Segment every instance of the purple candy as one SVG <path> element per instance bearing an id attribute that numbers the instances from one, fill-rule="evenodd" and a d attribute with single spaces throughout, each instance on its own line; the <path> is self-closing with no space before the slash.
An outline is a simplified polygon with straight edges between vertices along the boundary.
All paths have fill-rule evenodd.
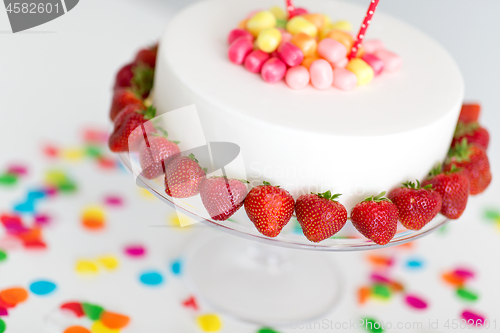
<path id="1" fill-rule="evenodd" d="M 239 37 L 231 44 L 229 48 L 228 53 L 229 60 L 235 64 L 240 65 L 243 63 L 246 57 L 253 49 L 253 43 L 248 38 L 244 37 Z"/>
<path id="2" fill-rule="evenodd" d="M 278 47 L 277 53 L 279 58 L 287 65 L 291 67 L 297 66 L 301 64 L 304 58 L 304 55 L 301 49 L 290 42 L 285 42 Z"/>
<path id="3" fill-rule="evenodd" d="M 261 74 L 263 80 L 269 83 L 274 83 L 279 81 L 284 78 L 287 70 L 286 64 L 278 58 L 271 58 L 266 61 L 262 67 Z"/>
<path id="4" fill-rule="evenodd" d="M 267 53 L 263 51 L 259 50 L 255 50 L 248 54 L 248 55 L 245 60 L 244 65 L 247 70 L 253 73 L 260 73 L 263 65 L 270 57 L 271 56 Z"/>

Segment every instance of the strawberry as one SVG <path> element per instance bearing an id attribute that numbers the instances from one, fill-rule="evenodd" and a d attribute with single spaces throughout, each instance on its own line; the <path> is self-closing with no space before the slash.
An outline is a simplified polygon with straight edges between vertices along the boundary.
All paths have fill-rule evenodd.
<path id="1" fill-rule="evenodd" d="M 468 143 L 473 144 L 479 146 L 485 150 L 488 148 L 490 137 L 488 131 L 484 128 L 480 126 L 477 122 L 470 122 L 466 123 L 461 121 L 459 121 L 456 128 L 452 144 L 452 147 L 462 142 L 463 138 L 467 139 Z"/>
<path id="2" fill-rule="evenodd" d="M 347 211 L 345 207 L 336 200 L 341 194 L 332 195 L 330 191 L 319 194 L 308 194 L 300 196 L 297 200 L 295 205 L 296 217 L 302 228 L 303 232 L 307 239 L 313 242 L 319 242 L 332 236 L 342 229 L 347 220 Z"/>
<path id="3" fill-rule="evenodd" d="M 199 189 L 201 184 L 205 178 L 206 174 L 205 170 L 201 168 L 198 161 L 192 153 L 188 157 L 184 156 L 175 157 L 166 167 L 165 172 L 165 190 L 166 194 L 174 198 L 186 198 L 191 197 L 199 193 Z"/>
<path id="4" fill-rule="evenodd" d="M 132 63 L 126 65 L 119 70 L 116 77 L 114 89 L 121 88 L 129 88 L 137 95 L 146 98 L 149 94 L 152 88 L 154 79 L 154 69 L 148 65 L 143 63 Z"/>
<path id="5" fill-rule="evenodd" d="M 257 186 L 251 189 L 244 202 L 244 206 L 247 214 L 250 219 L 255 225 L 258 231 L 264 235 L 270 237 L 276 237 L 280 233 L 282 229 L 289 221 L 294 211 L 294 200 L 288 191 L 282 189 L 277 186 L 273 186 L 267 182 L 264 182 L 264 185 Z"/>
<path id="6" fill-rule="evenodd" d="M 133 69 L 135 67 L 135 63 L 131 63 L 124 65 L 118 72 L 115 79 L 115 84 L 114 88 L 118 88 L 122 87 L 124 88 L 131 87 L 132 83 L 132 80 L 134 76 Z"/>
<path id="7" fill-rule="evenodd" d="M 432 189 L 432 183 L 422 187 L 419 181 L 417 179 L 416 183 L 410 182 L 404 183 L 402 187 L 394 189 L 389 193 L 388 197 L 397 207 L 399 214 L 399 220 L 404 227 L 411 230 L 419 230 L 432 220 L 440 212 L 442 205 L 442 200 L 440 194 Z"/>
<path id="8" fill-rule="evenodd" d="M 474 103 L 470 103 L 472 104 L 463 104 L 461 110 L 459 117 L 459 121 L 466 122 L 464 123 L 473 122 L 477 122 L 480 114 L 481 108 L 480 104 Z"/>
<path id="9" fill-rule="evenodd" d="M 114 118 L 114 129 L 109 138 L 109 142 L 108 142 L 110 150 L 114 152 L 119 152 L 134 151 L 138 150 L 141 141 L 144 140 L 144 134 L 154 133 L 155 129 L 152 123 L 147 120 L 153 119 L 157 110 L 151 107 L 146 110 L 137 110 L 136 105 L 128 105 Z"/>
<path id="10" fill-rule="evenodd" d="M 384 197 L 385 192 L 383 192 L 378 195 L 370 197 L 355 205 L 351 212 L 351 221 L 355 228 L 363 235 L 379 245 L 386 245 L 395 235 L 397 230 L 398 214 L 398 209 L 389 199 Z"/>
<path id="11" fill-rule="evenodd" d="M 142 63 L 147 65 L 152 68 L 155 68 L 156 62 L 157 53 L 158 45 L 154 45 L 153 47 L 149 48 L 142 49 L 138 52 L 134 61 L 136 63 Z"/>
<path id="12" fill-rule="evenodd" d="M 441 169 L 441 165 L 437 165 L 431 172 L 428 179 L 427 179 L 421 184 L 424 186 L 431 184 L 434 190 L 439 193 L 442 199 L 442 205 L 440 213 L 450 219 L 456 219 L 460 217 L 465 209 L 467 204 L 470 186 L 468 178 L 463 171 L 452 167 L 452 170 L 443 173 Z"/>
<path id="13" fill-rule="evenodd" d="M 247 192 L 247 186 L 240 180 L 234 179 L 230 179 L 226 177 L 212 177 L 207 179 L 201 184 L 200 191 L 201 198 L 204 205 L 211 218 L 215 220 L 222 221 L 226 220 L 230 217 L 243 205 Z"/>
<path id="14" fill-rule="evenodd" d="M 483 192 L 487 188 L 490 183 L 492 178 L 489 161 L 486 153 L 484 149 L 473 144 L 468 144 L 467 139 L 464 138 L 460 144 L 458 144 L 451 149 L 449 153 L 443 169 L 445 171 L 450 171 L 453 165 L 457 168 L 463 168 L 467 177 L 468 177 L 470 184 L 470 194 L 475 195 Z"/>
<path id="15" fill-rule="evenodd" d="M 113 121 L 120 111 L 126 106 L 130 104 L 136 105 L 140 110 L 145 108 L 142 101 L 132 90 L 125 88 L 117 88 L 114 92 L 112 103 L 110 111 L 110 117 Z"/>
<path id="16" fill-rule="evenodd" d="M 163 174 L 164 174 L 164 169 L 173 158 L 180 154 L 180 150 L 176 142 L 169 141 L 167 138 L 168 134 L 163 130 L 164 135 L 160 136 L 155 133 L 151 134 L 148 138 L 148 140 L 141 143 L 139 151 L 139 159 L 143 176 L 148 179 L 153 179 Z"/>

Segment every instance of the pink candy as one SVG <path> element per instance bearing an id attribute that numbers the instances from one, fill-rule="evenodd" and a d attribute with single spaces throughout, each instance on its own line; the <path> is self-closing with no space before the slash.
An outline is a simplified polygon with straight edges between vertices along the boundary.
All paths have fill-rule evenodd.
<path id="1" fill-rule="evenodd" d="M 383 42 L 380 40 L 364 40 L 362 46 L 363 44 L 364 51 L 367 53 L 372 54 L 380 50 L 381 50 L 385 49 Z"/>
<path id="2" fill-rule="evenodd" d="M 240 29 L 234 29 L 230 31 L 230 32 L 227 39 L 229 45 L 233 43 L 237 38 L 241 37 L 245 37 L 252 41 L 253 43 L 253 39 L 254 39 L 250 32 L 246 31 L 248 30 Z"/>
<path id="3" fill-rule="evenodd" d="M 320 90 L 323 90 L 328 88 L 332 85 L 333 81 L 333 71 L 331 66 L 325 59 L 320 59 L 315 61 L 311 64 L 310 69 L 311 82 L 314 87 Z"/>
<path id="4" fill-rule="evenodd" d="M 382 60 L 372 54 L 365 54 L 360 58 L 364 61 L 373 69 L 375 76 L 379 75 L 383 72 L 385 64 Z"/>
<path id="5" fill-rule="evenodd" d="M 355 88 L 357 84 L 357 78 L 355 74 L 348 70 L 344 68 L 336 68 L 333 72 L 334 79 L 333 80 L 333 86 L 337 88 L 342 90 L 347 91 L 351 90 Z"/>
<path id="6" fill-rule="evenodd" d="M 278 58 L 269 58 L 263 65 L 261 71 L 261 75 L 264 81 L 270 83 L 274 83 L 279 81 L 284 78 L 287 70 L 286 64 Z"/>
<path id="7" fill-rule="evenodd" d="M 329 38 L 326 38 L 319 42 L 317 50 L 318 54 L 329 62 L 332 63 L 336 63 L 340 61 L 347 56 L 347 51 L 345 46 L 341 43 L 333 39 Z"/>
<path id="8" fill-rule="evenodd" d="M 339 62 L 331 63 L 331 64 L 334 69 L 339 68 L 345 68 L 347 65 L 349 61 L 347 57 L 345 57 L 338 61 Z"/>
<path id="9" fill-rule="evenodd" d="M 310 76 L 309 72 L 306 67 L 302 66 L 298 66 L 289 68 L 286 74 L 285 81 L 290 88 L 295 89 L 297 90 L 302 89 L 306 86 L 307 86 L 310 80 Z"/>
<path id="10" fill-rule="evenodd" d="M 277 53 L 279 58 L 287 65 L 291 67 L 297 66 L 301 64 L 304 58 L 304 55 L 301 49 L 296 46 L 290 42 L 285 42 L 278 47 Z"/>
<path id="11" fill-rule="evenodd" d="M 390 73 L 395 72 L 401 69 L 402 65 L 402 59 L 396 54 L 386 50 L 378 50 L 374 55 L 382 61 L 383 61 L 384 65 L 384 72 L 388 72 Z"/>
<path id="12" fill-rule="evenodd" d="M 243 63 L 246 57 L 253 49 L 253 45 L 252 41 L 245 37 L 240 37 L 235 40 L 231 44 L 229 48 L 228 53 L 229 60 L 235 64 L 239 65 Z"/>
<path id="13" fill-rule="evenodd" d="M 267 53 L 260 50 L 254 50 L 245 58 L 244 65 L 247 70 L 253 73 L 260 73 L 263 65 L 270 57 L 271 56 Z"/>
<path id="14" fill-rule="evenodd" d="M 293 36 L 288 32 L 285 30 L 282 29 L 280 30 L 281 34 L 281 40 L 280 45 L 281 45 L 287 42 L 290 42 Z"/>

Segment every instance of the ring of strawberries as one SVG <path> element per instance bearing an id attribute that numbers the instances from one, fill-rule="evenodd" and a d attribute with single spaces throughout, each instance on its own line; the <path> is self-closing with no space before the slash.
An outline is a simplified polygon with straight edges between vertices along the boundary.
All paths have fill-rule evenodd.
<path id="1" fill-rule="evenodd" d="M 398 221 L 407 229 L 420 230 L 440 213 L 448 219 L 458 219 L 465 210 L 469 195 L 476 195 L 483 192 L 491 182 L 490 166 L 486 150 L 489 144 L 489 132 L 478 123 L 480 104 L 463 104 L 449 153 L 443 163 L 439 163 L 423 181 L 407 182 L 389 192 L 386 197 L 384 192 L 370 197 L 355 205 L 348 216 L 346 208 L 337 200 L 340 195 L 329 192 L 305 194 L 295 200 L 286 190 L 266 182 L 248 190 L 246 181 L 224 177 L 206 177 L 206 169 L 202 168 L 194 155 L 182 156 L 177 142 L 168 140 L 166 131 L 154 127 L 149 120 L 155 117 L 155 110 L 149 97 L 152 88 L 158 46 L 154 45 L 139 51 L 133 61 L 120 69 L 116 76 L 110 115 L 115 127 L 109 138 L 109 146 L 112 152 L 138 151 L 144 178 L 153 179 L 164 174 L 166 194 L 175 198 L 185 198 L 200 194 L 203 203 L 211 218 L 218 221 L 226 220 L 242 207 L 259 232 L 268 237 L 276 237 L 290 220 L 294 213 L 307 239 L 313 242 L 320 242 L 333 236 L 343 228 L 348 219 L 362 235 L 380 245 L 386 245 L 396 234 Z"/>

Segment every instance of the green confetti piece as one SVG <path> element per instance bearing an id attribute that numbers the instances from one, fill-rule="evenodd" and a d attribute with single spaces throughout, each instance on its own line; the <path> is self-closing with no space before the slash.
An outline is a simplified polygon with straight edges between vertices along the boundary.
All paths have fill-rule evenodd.
<path id="1" fill-rule="evenodd" d="M 1 318 L 0 320 L 0 333 L 2 333 L 6 331 L 6 324 Z"/>
<path id="2" fill-rule="evenodd" d="M 61 183 L 58 185 L 58 189 L 62 192 L 71 193 L 71 192 L 75 192 L 77 189 L 77 187 L 75 183 L 69 180 L 64 181 L 66 182 Z"/>
<path id="3" fill-rule="evenodd" d="M 0 185 L 9 186 L 15 185 L 17 183 L 18 177 L 14 174 L 7 173 L 0 175 Z"/>
<path id="4" fill-rule="evenodd" d="M 5 251 L 0 249 L 0 262 L 5 261 L 7 258 L 7 253 Z"/>
<path id="5" fill-rule="evenodd" d="M 105 309 L 100 306 L 83 302 L 82 305 L 83 310 L 86 316 L 90 319 L 94 321 L 99 320 L 104 310 Z"/>
<path id="6" fill-rule="evenodd" d="M 442 226 L 438 229 L 438 233 L 442 235 L 446 235 L 444 234 L 448 233 L 449 229 L 447 224 L 446 224 Z"/>
<path id="7" fill-rule="evenodd" d="M 102 150 L 100 147 L 94 146 L 87 146 L 85 150 L 86 155 L 93 158 L 98 158 L 102 156 L 103 155 Z"/>
<path id="8" fill-rule="evenodd" d="M 383 299 L 389 299 L 391 296 L 391 290 L 387 285 L 381 284 L 376 284 L 372 286 L 372 295 Z"/>
<path id="9" fill-rule="evenodd" d="M 489 220 L 491 220 L 495 222 L 500 219 L 500 211 L 499 211 L 495 209 L 486 209 L 484 213 L 484 217 Z"/>
<path id="10" fill-rule="evenodd" d="M 258 333 L 279 333 L 279 332 L 271 328 L 267 327 L 262 327 L 264 328 L 260 328 L 257 332 Z"/>
<path id="11" fill-rule="evenodd" d="M 478 295 L 475 293 L 469 290 L 462 288 L 458 288 L 456 291 L 458 297 L 459 297 L 464 300 L 473 302 L 477 300 L 478 299 Z"/>
<path id="12" fill-rule="evenodd" d="M 380 333 L 384 332 L 383 327 L 382 329 L 382 324 L 372 318 L 363 318 L 363 327 L 366 331 L 374 333 Z"/>
<path id="13" fill-rule="evenodd" d="M 63 171 L 59 170 L 49 170 L 46 174 L 45 178 L 46 182 L 52 185 L 56 185 L 56 186 L 66 181 L 67 181 L 67 177 L 65 173 Z"/>

